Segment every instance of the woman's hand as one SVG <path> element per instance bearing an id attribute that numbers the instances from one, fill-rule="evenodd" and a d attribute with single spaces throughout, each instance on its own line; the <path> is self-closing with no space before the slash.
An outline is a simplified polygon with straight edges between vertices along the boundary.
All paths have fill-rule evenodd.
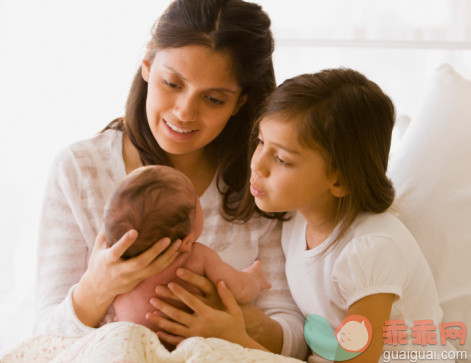
<path id="1" fill-rule="evenodd" d="M 156 333 L 160 338 L 172 344 L 176 345 L 185 338 L 193 336 L 208 337 L 215 337 L 233 342 L 247 347 L 265 350 L 265 348 L 260 345 L 249 337 L 246 332 L 242 312 L 230 291 L 228 290 L 223 281 L 219 281 L 217 288 L 217 292 L 224 306 L 223 311 L 212 308 L 180 286 L 175 283 L 170 283 L 168 287 L 173 296 L 187 305 L 187 306 L 195 312 L 192 314 L 182 311 L 157 298 L 151 299 L 151 304 L 158 309 L 161 314 L 154 314 L 148 313 L 145 317 L 166 331 L 167 332 L 160 331 Z"/>
<path id="2" fill-rule="evenodd" d="M 176 272 L 177 276 L 183 280 L 199 288 L 203 293 L 203 295 L 193 295 L 207 305 L 219 310 L 224 310 L 224 305 L 219 296 L 215 285 L 206 277 L 195 273 L 189 270 L 180 267 Z M 251 337 L 254 338 L 258 335 L 258 329 L 260 326 L 260 318 L 263 313 L 258 308 L 251 304 L 239 304 L 243 314 L 246 330 Z M 170 299 L 181 301 L 178 296 L 172 293 L 166 285 L 158 285 L 155 290 L 157 295 Z"/>
<path id="3" fill-rule="evenodd" d="M 86 326 L 96 326 L 101 320 L 117 295 L 130 291 L 143 280 L 161 271 L 173 262 L 179 255 L 179 248 L 181 241 L 176 241 L 164 252 L 170 244 L 170 238 L 163 238 L 143 253 L 128 260 L 121 260 L 122 256 L 127 249 L 137 239 L 137 232 L 133 230 L 128 231 L 120 240 L 110 247 L 107 242 L 104 235 L 104 229 L 102 228 L 96 238 L 87 269 L 73 293 L 73 305 L 77 316 Z"/>
<path id="4" fill-rule="evenodd" d="M 207 305 L 216 309 L 220 310 L 224 310 L 224 305 L 219 296 L 216 287 L 209 279 L 204 276 L 195 273 L 191 271 L 184 268 L 180 268 L 176 270 L 176 275 L 183 280 L 195 286 L 200 289 L 203 293 L 203 295 L 193 295 Z M 158 285 L 155 290 L 157 295 L 178 301 L 182 301 L 165 285 Z"/>
<path id="5" fill-rule="evenodd" d="M 279 323 L 271 319 L 261 310 L 252 304 L 243 304 L 239 306 L 242 312 L 245 324 L 245 328 L 247 333 L 252 340 L 256 341 L 259 346 L 261 344 L 272 352 L 279 354 L 281 351 L 283 343 L 283 332 Z M 194 298 L 215 309 L 222 310 L 225 308 L 216 288 L 212 282 L 207 278 L 184 268 L 179 268 L 176 272 L 178 277 L 200 289 L 204 294 L 203 296 L 199 295 L 193 295 Z M 160 285 L 156 287 L 156 295 L 178 301 L 183 301 L 165 285 Z M 174 345 L 186 339 L 182 337 L 160 332 L 158 337 Z M 157 312 L 153 313 L 162 316 L 161 312 Z M 154 317 L 149 317 L 152 322 Z M 258 346 L 257 349 L 263 349 Z"/>

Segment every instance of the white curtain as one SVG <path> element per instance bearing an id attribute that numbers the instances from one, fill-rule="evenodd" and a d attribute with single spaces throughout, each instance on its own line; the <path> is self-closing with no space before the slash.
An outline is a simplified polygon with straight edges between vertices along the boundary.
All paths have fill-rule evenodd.
<path id="1" fill-rule="evenodd" d="M 52 159 L 59 149 L 72 142 L 93 135 L 114 118 L 121 116 L 130 84 L 144 50 L 153 21 L 171 1 L 141 0 L 67 0 L 0 0 L 0 222 L 1 242 L 0 267 L 0 354 L 29 334 L 34 316 L 33 309 L 36 243 L 39 213 L 46 176 Z M 355 68 L 374 80 L 389 93 L 395 102 L 399 113 L 413 114 L 427 85 L 427 81 L 434 68 L 444 61 L 451 63 L 465 76 L 471 77 L 471 3 L 467 0 L 298 0 L 259 0 L 271 17 L 276 41 L 275 66 L 278 83 L 289 77 L 302 73 L 340 66 Z"/>
<path id="2" fill-rule="evenodd" d="M 275 69 L 278 82 L 301 73 L 312 73 L 326 68 L 339 67 L 349 67 L 360 71 L 379 84 L 394 100 L 398 113 L 414 115 L 432 72 L 440 63 L 449 62 L 463 75 L 471 79 L 471 1 L 465 0 L 293 0 L 288 7 L 284 0 L 258 0 L 271 16 L 276 41 L 275 60 Z"/>

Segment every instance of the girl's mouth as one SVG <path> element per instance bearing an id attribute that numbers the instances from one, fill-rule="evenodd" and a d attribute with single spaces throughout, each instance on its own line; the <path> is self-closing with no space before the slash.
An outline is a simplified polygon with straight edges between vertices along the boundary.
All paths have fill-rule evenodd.
<path id="1" fill-rule="evenodd" d="M 260 197 L 265 194 L 264 192 L 257 188 L 251 183 L 250 186 L 250 190 L 251 194 L 255 197 Z"/>

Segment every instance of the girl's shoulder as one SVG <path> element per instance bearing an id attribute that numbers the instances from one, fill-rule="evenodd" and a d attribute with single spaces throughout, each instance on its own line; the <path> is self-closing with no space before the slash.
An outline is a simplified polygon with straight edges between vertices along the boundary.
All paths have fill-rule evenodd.
<path id="1" fill-rule="evenodd" d="M 363 213 L 359 215 L 352 225 L 350 230 L 342 246 L 342 250 L 339 255 L 339 259 L 357 259 L 361 260 L 372 259 L 378 261 L 382 255 L 391 263 L 415 263 L 414 261 L 423 260 L 423 255 L 414 237 L 396 216 L 390 212 L 385 212 L 381 213 Z"/>
<path id="2" fill-rule="evenodd" d="M 387 211 L 382 213 L 370 213 L 372 212 L 361 213 L 355 220 L 350 229 L 350 239 L 355 240 L 361 239 L 384 238 L 408 244 L 416 242 L 413 236 L 397 217 L 391 211 Z"/>
<path id="3" fill-rule="evenodd" d="M 378 250 L 384 250 L 385 244 L 388 248 L 406 250 L 417 244 L 413 236 L 396 216 L 390 212 L 382 213 L 361 213 L 355 220 L 350 227 L 347 233 L 328 250 L 337 255 L 344 249 L 343 253 L 351 253 L 351 250 L 360 249 L 364 253 L 370 252 L 372 254 L 378 253 Z M 283 223 L 282 238 L 282 242 L 284 249 L 293 244 L 293 242 L 305 239 L 306 222 L 301 213 L 296 212 L 289 214 L 290 220 Z M 323 251 L 328 246 L 330 246 L 330 241 L 334 236 L 338 228 L 337 227 L 331 237 L 315 250 Z"/>
<path id="4" fill-rule="evenodd" d="M 391 293 L 401 297 L 409 298 L 411 293 L 427 284 L 426 288 L 433 297 L 433 278 L 425 258 L 413 236 L 401 222 L 390 212 L 376 214 L 368 213 L 360 215 L 352 226 L 350 236 L 339 253 L 333 261 L 332 280 L 336 282 L 337 293 L 346 301 L 346 306 L 350 306 L 354 302 L 368 295 L 379 293 Z"/>

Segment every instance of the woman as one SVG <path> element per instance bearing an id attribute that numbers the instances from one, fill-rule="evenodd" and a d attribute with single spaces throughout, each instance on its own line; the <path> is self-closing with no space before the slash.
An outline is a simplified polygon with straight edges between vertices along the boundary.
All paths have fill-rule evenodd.
<path id="1" fill-rule="evenodd" d="M 284 260 L 280 244 L 280 226 L 278 220 L 256 217 L 244 225 L 229 222 L 240 200 L 247 175 L 246 154 L 251 126 L 263 101 L 275 87 L 272 59 L 273 45 L 269 18 L 258 5 L 236 0 L 213 0 L 195 1 L 181 0 L 172 3 L 157 23 L 145 57 L 134 79 L 127 102 L 125 116 L 111 123 L 97 136 L 69 146 L 56 158 L 46 193 L 42 217 L 38 255 L 38 280 L 37 299 L 39 311 L 35 327 L 36 333 L 70 336 L 80 336 L 103 324 L 110 322 L 113 315 L 110 306 L 116 295 L 129 291 L 144 279 L 162 270 L 178 257 L 179 241 L 162 240 L 137 257 L 124 261 L 119 258 L 136 238 L 136 231 L 129 231 L 113 247 L 108 246 L 101 230 L 103 207 L 113 186 L 128 173 L 142 165 L 161 164 L 173 166 L 184 173 L 193 183 L 202 203 L 206 222 L 201 241 L 217 251 L 223 259 L 237 268 L 248 267 L 257 257 L 263 264 L 272 288 L 261 295 L 255 305 L 242 306 L 245 328 L 251 339 L 243 342 L 246 346 L 261 347 L 286 355 L 304 357 L 303 320 L 291 297 L 283 271 Z M 197 314 L 181 336 L 162 334 L 161 338 L 173 343 L 192 335 L 213 336 L 231 340 L 227 327 L 219 328 L 228 313 L 211 307 L 221 305 L 215 288 L 206 278 L 185 272 L 182 278 L 196 285 L 206 294 L 202 302 L 208 314 Z M 230 321 L 235 322 L 242 314 L 239 308 L 231 310 Z"/>

